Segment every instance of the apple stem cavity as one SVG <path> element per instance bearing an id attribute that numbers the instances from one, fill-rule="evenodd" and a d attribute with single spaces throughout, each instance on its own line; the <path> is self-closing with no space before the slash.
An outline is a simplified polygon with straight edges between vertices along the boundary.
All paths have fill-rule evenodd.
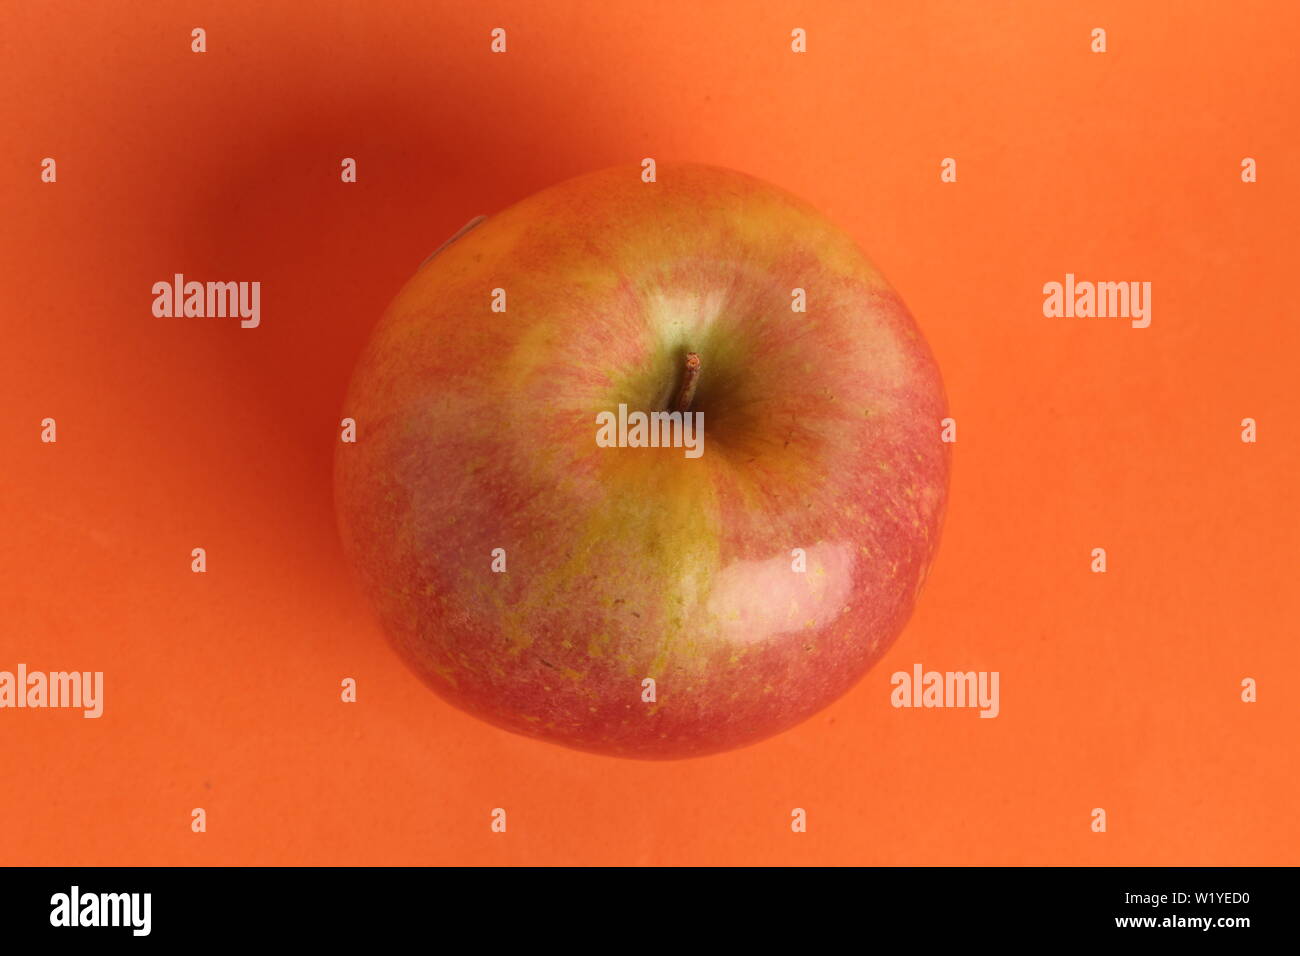
<path id="1" fill-rule="evenodd" d="M 701 368 L 701 362 L 698 353 L 690 352 L 685 355 L 685 367 L 681 387 L 678 394 L 674 410 L 683 413 L 688 411 L 694 399 Z"/>

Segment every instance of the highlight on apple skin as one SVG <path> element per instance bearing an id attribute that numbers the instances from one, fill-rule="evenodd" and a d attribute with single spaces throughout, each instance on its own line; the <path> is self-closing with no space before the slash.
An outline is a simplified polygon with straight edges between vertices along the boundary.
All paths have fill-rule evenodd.
<path id="1" fill-rule="evenodd" d="M 335 462 L 336 509 L 344 548 L 394 647 L 442 698 L 501 728 L 591 752 L 639 758 L 696 757 L 743 746 L 791 728 L 848 691 L 887 650 L 907 622 L 938 544 L 948 489 L 949 451 L 939 434 L 947 407 L 937 363 L 904 304 L 849 238 L 803 201 L 747 175 L 709 166 L 663 163 L 650 183 L 634 165 L 587 174 L 539 192 L 468 230 L 421 267 L 385 313 L 356 367 L 343 413 L 356 421 L 355 443 L 340 443 Z M 698 457 L 677 446 L 646 447 L 625 423 L 613 448 L 596 434 L 624 405 L 623 416 L 680 411 L 688 424 L 702 415 Z"/>

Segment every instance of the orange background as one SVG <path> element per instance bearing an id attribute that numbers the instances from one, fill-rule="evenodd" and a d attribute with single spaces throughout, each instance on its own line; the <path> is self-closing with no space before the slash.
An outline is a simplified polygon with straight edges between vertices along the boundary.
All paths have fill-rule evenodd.
<path id="1" fill-rule="evenodd" d="M 0 862 L 14 864 L 467 863 L 1280 864 L 1297 862 L 1297 435 L 1295 302 L 1300 18 L 1294 3 L 709 2 L 70 3 L 6 3 L 0 33 L 0 508 L 0 669 L 104 670 L 105 717 L 60 710 L 0 710 Z M 341 559 L 331 507 L 331 466 L 347 376 L 372 326 L 419 262 L 463 223 L 574 174 L 647 156 L 731 165 L 803 194 L 853 233 L 910 305 L 940 360 L 958 430 L 949 518 L 938 560 L 913 620 L 891 652 L 850 695 L 792 732 L 742 751 L 683 763 L 639 763 L 580 754 L 499 732 L 441 703 L 390 652 Z M 262 281 L 262 327 L 244 331 L 234 319 L 154 319 L 150 286 L 178 271 L 193 279 Z M 937 670 L 999 670 L 1002 714 L 890 708 L 889 675 L 918 663 Z M 1123 319 L 1045 319 L 1041 288 L 1069 271 L 1083 279 L 1152 281 L 1153 326 L 1136 331 Z M 489 30 L 508 29 L 508 54 L 489 53 Z M 509 833 L 488 832 L 492 807 L 508 809 Z M 1109 573 L 1089 573 L 1091 548 L 1108 549 Z M 1089 52 L 1092 27 L 1108 29 L 1109 53 Z M 359 183 L 339 182 L 342 157 L 358 159 Z M 1239 181 L 1243 156 L 1259 160 L 1259 183 Z M 58 444 L 38 441 L 43 417 L 58 419 Z M 208 574 L 190 573 L 193 547 L 208 548 Z M 1241 443 L 1239 422 L 1258 419 L 1259 444 Z M 1091 808 L 1109 811 L 1109 833 L 1090 832 Z M 355 706 L 338 701 L 344 676 L 360 684 Z M 1245 676 L 1259 680 L 1259 703 L 1238 700 Z M 794 26 L 808 30 L 808 54 L 788 50 Z M 208 53 L 190 53 L 192 27 L 208 30 Z M 939 182 L 944 156 L 958 159 L 958 183 Z M 808 833 L 790 832 L 791 808 L 808 810 Z M 58 160 L 58 183 L 39 182 L 44 156 Z M 190 810 L 207 809 L 208 833 L 190 832 Z"/>

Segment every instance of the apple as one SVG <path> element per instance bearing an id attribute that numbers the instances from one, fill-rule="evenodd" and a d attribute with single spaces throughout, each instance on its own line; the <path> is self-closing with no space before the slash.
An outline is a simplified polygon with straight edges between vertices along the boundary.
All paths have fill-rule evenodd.
<path id="1" fill-rule="evenodd" d="M 725 751 L 789 729 L 848 691 L 896 639 L 911 612 L 937 546 L 948 488 L 949 453 L 940 433 L 947 406 L 937 364 L 905 305 L 848 237 L 803 201 L 745 174 L 694 164 L 660 164 L 656 181 L 643 181 L 640 167 L 606 169 L 546 189 L 465 231 L 419 268 L 383 317 L 355 370 L 344 414 L 355 420 L 355 442 L 340 442 L 334 467 L 337 514 L 343 545 L 394 647 L 439 696 L 500 728 L 595 753 L 644 758 L 690 757 Z M 677 412 L 701 425 L 698 456 L 669 440 L 639 448 L 631 426 L 596 437 L 623 405 L 622 418 Z"/>

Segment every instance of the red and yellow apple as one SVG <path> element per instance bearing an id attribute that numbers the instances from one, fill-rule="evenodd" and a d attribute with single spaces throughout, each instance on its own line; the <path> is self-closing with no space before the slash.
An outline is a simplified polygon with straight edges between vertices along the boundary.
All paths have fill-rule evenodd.
<path id="1" fill-rule="evenodd" d="M 439 695 L 499 727 L 588 751 L 646 759 L 697 756 L 741 746 L 790 728 L 849 690 L 904 628 L 936 549 L 947 495 L 949 456 L 939 432 L 946 409 L 939 369 L 906 307 L 849 238 L 801 200 L 739 172 L 688 164 L 660 164 L 655 182 L 643 182 L 640 167 L 616 168 L 576 178 L 539 193 L 472 228 L 422 266 L 390 307 L 357 365 L 344 414 L 356 420 L 356 443 L 340 443 L 336 456 L 336 503 L 343 544 L 394 646 Z M 596 441 L 601 412 L 670 410 L 689 391 L 687 412 L 704 416 L 702 454 L 690 458 L 681 447 L 604 447 Z M 687 355 L 699 357 L 692 388 L 683 389 Z"/>

